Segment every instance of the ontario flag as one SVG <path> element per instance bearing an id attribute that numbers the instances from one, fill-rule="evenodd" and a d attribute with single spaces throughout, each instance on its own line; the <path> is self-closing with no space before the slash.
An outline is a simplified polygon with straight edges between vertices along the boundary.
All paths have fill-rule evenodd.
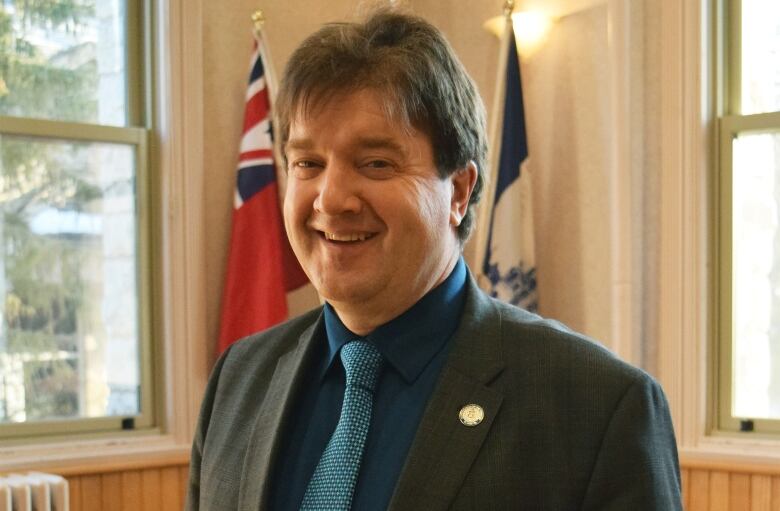
<path id="1" fill-rule="evenodd" d="M 286 293 L 309 282 L 291 250 L 284 228 L 280 210 L 277 171 L 275 163 L 271 110 L 262 36 L 259 29 L 256 33 L 246 100 L 243 130 L 237 174 L 230 246 L 222 304 L 220 334 L 216 352 L 221 353 L 233 342 L 243 337 L 270 327 L 285 320 L 288 314 Z"/>
<path id="2" fill-rule="evenodd" d="M 492 128 L 490 156 L 492 181 L 496 184 L 487 229 L 482 269 L 484 286 L 491 295 L 505 301 L 532 311 L 536 310 L 538 305 L 534 243 L 534 230 L 530 176 L 528 169 L 528 150 L 519 61 L 512 21 L 508 18 L 502 44 Z"/>

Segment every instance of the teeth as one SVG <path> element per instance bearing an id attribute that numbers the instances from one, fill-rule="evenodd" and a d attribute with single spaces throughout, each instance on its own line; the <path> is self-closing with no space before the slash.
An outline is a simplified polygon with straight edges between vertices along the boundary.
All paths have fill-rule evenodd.
<path id="1" fill-rule="evenodd" d="M 362 233 L 336 234 L 327 232 L 324 232 L 326 239 L 333 241 L 340 241 L 344 242 L 355 241 L 363 241 L 371 237 L 373 235 Z"/>

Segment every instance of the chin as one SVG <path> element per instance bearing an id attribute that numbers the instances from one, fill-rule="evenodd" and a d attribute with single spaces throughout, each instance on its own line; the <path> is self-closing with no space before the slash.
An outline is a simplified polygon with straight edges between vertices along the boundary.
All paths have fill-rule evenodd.
<path id="1" fill-rule="evenodd" d="M 318 290 L 322 297 L 330 302 L 345 303 L 357 303 L 367 301 L 372 295 L 376 294 L 373 286 L 363 283 L 352 285 L 340 281 L 338 284 L 321 282 L 321 286 Z"/>

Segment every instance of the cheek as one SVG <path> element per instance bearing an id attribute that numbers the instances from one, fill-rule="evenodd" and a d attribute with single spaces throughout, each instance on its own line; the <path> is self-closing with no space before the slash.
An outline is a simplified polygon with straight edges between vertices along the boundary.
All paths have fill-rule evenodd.
<path id="1" fill-rule="evenodd" d="M 288 186 L 285 196 L 282 210 L 285 230 L 290 241 L 294 249 L 303 241 L 305 225 L 309 215 L 307 212 L 306 203 L 300 189 L 294 186 Z"/>
<path id="2" fill-rule="evenodd" d="M 289 188 L 285 194 L 284 201 L 282 207 L 283 218 L 285 227 L 289 235 L 290 233 L 290 229 L 293 219 L 293 209 L 294 207 L 293 198 L 290 193 Z"/>
<path id="3" fill-rule="evenodd" d="M 449 207 L 450 199 L 447 186 L 441 186 L 438 182 L 424 189 L 419 191 L 416 201 L 417 207 L 417 214 L 421 223 L 430 230 L 436 232 L 440 232 L 448 225 L 450 209 Z"/>
<path id="4" fill-rule="evenodd" d="M 306 211 L 310 209 L 311 201 L 307 201 L 306 194 L 306 187 L 293 180 L 290 180 L 285 195 L 283 210 L 285 224 L 294 227 L 296 222 L 300 222 L 302 216 L 307 215 Z"/>

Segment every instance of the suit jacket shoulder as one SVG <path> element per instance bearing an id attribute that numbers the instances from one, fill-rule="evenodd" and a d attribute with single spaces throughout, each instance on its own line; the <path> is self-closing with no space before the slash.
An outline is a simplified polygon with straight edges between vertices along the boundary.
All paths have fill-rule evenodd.
<path id="1" fill-rule="evenodd" d="M 428 406 L 391 505 L 391 509 L 519 509 L 558 510 L 578 509 L 621 510 L 679 510 L 679 475 L 675 442 L 667 405 L 659 385 L 646 373 L 621 361 L 605 348 L 560 324 L 489 298 L 471 281 L 466 306 L 448 362 Z M 467 427 L 457 422 L 457 410 L 470 402 L 484 408 L 485 420 L 476 427 Z"/>
<path id="2" fill-rule="evenodd" d="M 322 308 L 318 307 L 303 314 L 262 332 L 251 335 L 232 344 L 223 356 L 224 360 L 220 373 L 221 385 L 230 385 L 230 395 L 238 394 L 232 384 L 246 385 L 250 383 L 248 379 L 249 374 L 262 379 L 263 374 L 268 371 L 273 371 L 276 361 L 285 354 L 293 351 L 298 348 L 303 334 L 315 327 L 322 313 Z"/>
<path id="3" fill-rule="evenodd" d="M 569 328 L 558 321 L 543 318 L 537 315 L 490 298 L 490 303 L 495 309 L 500 325 L 501 347 L 508 363 L 515 362 L 509 366 L 520 367 L 537 378 L 555 387 L 591 387 L 596 385 L 618 395 L 636 382 L 643 381 L 655 383 L 652 377 L 642 370 L 623 361 L 598 342 Z"/>
<path id="4" fill-rule="evenodd" d="M 322 327 L 322 309 L 318 308 L 266 331 L 243 339 L 230 346 L 218 361 L 210 377 L 204 396 L 193 444 L 190 466 L 190 479 L 186 510 L 257 510 L 266 490 L 274 451 L 277 445 L 284 418 L 288 411 L 307 356 Z"/>

